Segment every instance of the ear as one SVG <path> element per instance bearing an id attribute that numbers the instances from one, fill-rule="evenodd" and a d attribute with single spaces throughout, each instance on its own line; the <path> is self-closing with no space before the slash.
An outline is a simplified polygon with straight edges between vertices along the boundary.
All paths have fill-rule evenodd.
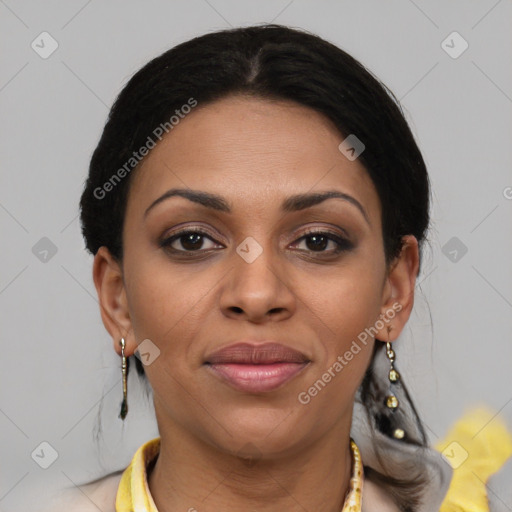
<path id="1" fill-rule="evenodd" d="M 103 324 L 112 337 L 115 351 L 121 356 L 120 338 L 124 337 L 126 342 L 125 353 L 128 356 L 132 355 L 136 349 L 136 345 L 133 334 L 122 270 L 121 265 L 105 246 L 101 246 L 98 250 L 94 258 L 93 267 L 93 278 L 98 296 Z"/>
<path id="2" fill-rule="evenodd" d="M 382 341 L 393 341 L 399 336 L 410 316 L 414 303 L 414 296 L 416 280 L 419 268 L 419 251 L 417 239 L 412 235 L 403 236 L 403 245 L 400 253 L 391 264 L 383 288 L 381 314 L 379 318 L 382 321 L 375 324 L 379 325 L 384 324 L 382 328 L 377 331 L 376 338 Z"/>

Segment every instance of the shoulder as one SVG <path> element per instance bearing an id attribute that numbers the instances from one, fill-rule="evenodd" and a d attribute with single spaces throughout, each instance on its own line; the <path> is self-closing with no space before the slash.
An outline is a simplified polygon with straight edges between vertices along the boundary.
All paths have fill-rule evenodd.
<path id="1" fill-rule="evenodd" d="M 380 512 L 400 512 L 400 510 L 391 498 L 384 490 L 371 480 L 365 479 L 363 486 L 362 501 L 362 512 L 373 512 L 377 510 Z"/>
<path id="2" fill-rule="evenodd" d="M 89 483 L 74 487 L 62 490 L 54 496 L 48 508 L 45 512 L 69 512 L 71 509 L 74 512 L 98 512 L 99 509 L 103 512 L 115 512 L 115 502 L 117 490 L 124 470 L 120 471 L 113 473 Z"/>

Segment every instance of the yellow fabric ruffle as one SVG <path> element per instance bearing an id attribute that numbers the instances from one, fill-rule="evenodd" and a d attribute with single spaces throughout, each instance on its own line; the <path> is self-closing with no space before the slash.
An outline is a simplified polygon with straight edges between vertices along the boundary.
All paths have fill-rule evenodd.
<path id="1" fill-rule="evenodd" d="M 489 477 L 500 469 L 504 463 L 512 454 L 512 434 L 497 415 L 484 408 L 478 408 L 467 413 L 455 423 L 444 439 L 438 442 L 435 448 L 442 453 L 443 459 L 453 467 L 453 477 L 447 494 L 440 508 L 440 512 L 489 512 L 486 488 L 486 483 Z"/>
<path id="2" fill-rule="evenodd" d="M 158 437 L 143 444 L 135 453 L 130 464 L 123 473 L 117 490 L 115 507 L 117 512 L 158 512 L 150 492 L 147 480 L 147 468 L 152 459 L 158 455 L 160 447 L 160 438 Z M 360 452 L 352 438 L 350 443 L 353 460 L 353 473 L 350 482 L 350 491 L 342 512 L 357 511 L 361 510 L 361 495 L 364 477 Z"/>
<path id="3" fill-rule="evenodd" d="M 124 471 L 119 484 L 116 499 L 116 512 L 158 512 L 149 490 L 146 469 L 149 462 L 158 454 L 160 446 L 160 438 L 158 437 L 143 444 L 135 453 L 130 464 Z"/>
<path id="4" fill-rule="evenodd" d="M 459 419 L 443 440 L 438 442 L 435 448 L 442 453 L 444 458 L 453 468 L 453 477 L 447 494 L 442 504 L 439 512 L 489 512 L 485 485 L 489 477 L 500 469 L 506 460 L 512 456 L 512 434 L 498 417 L 486 409 L 481 408 L 469 412 Z M 149 490 L 146 470 L 149 463 L 159 452 L 161 438 L 157 437 L 143 444 L 136 452 L 130 464 L 123 473 L 116 496 L 116 512 L 158 512 Z"/>

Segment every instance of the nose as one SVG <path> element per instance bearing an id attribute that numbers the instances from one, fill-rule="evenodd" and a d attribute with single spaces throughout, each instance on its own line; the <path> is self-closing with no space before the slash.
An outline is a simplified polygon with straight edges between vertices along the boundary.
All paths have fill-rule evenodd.
<path id="1" fill-rule="evenodd" d="M 233 256 L 233 267 L 227 275 L 220 299 L 220 306 L 223 314 L 227 317 L 235 319 L 243 319 L 255 323 L 262 323 L 268 321 L 280 321 L 288 318 L 294 314 L 296 307 L 296 297 L 288 282 L 285 262 L 277 261 L 277 257 L 273 255 L 271 249 L 265 249 L 252 263 L 245 260 L 236 253 Z"/>

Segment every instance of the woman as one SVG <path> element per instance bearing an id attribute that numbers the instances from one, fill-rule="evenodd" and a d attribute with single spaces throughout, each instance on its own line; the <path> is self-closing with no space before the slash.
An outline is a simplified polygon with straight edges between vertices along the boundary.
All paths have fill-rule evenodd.
<path id="1" fill-rule="evenodd" d="M 126 378 L 131 361 L 151 386 L 160 436 L 140 447 L 128 468 L 81 488 L 90 501 L 82 510 L 219 511 L 251 510 L 268 511 L 423 511 L 438 510 L 450 484 L 451 470 L 438 452 L 428 447 L 425 433 L 397 369 L 393 342 L 399 337 L 410 316 L 429 216 L 429 180 L 423 159 L 393 95 L 351 56 L 315 35 L 275 25 L 221 31 L 193 39 L 162 54 L 134 75 L 117 99 L 91 161 L 89 177 L 81 201 L 81 220 L 87 248 L 94 256 L 93 274 L 104 324 L 122 361 L 124 384 L 121 418 L 129 414 Z"/>

